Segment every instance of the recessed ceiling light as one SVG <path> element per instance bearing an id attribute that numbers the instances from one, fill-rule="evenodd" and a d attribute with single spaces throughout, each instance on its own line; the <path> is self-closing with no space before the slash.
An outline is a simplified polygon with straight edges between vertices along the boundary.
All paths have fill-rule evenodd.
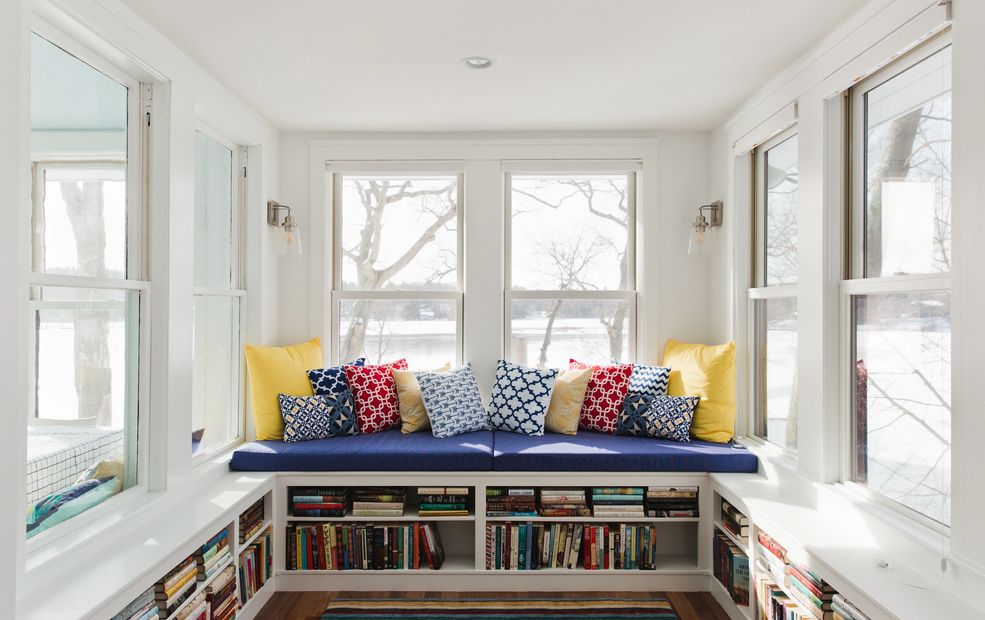
<path id="1" fill-rule="evenodd" d="M 493 64 L 490 58 L 478 56 L 469 56 L 460 60 L 468 67 L 474 69 L 483 69 L 488 68 Z"/>

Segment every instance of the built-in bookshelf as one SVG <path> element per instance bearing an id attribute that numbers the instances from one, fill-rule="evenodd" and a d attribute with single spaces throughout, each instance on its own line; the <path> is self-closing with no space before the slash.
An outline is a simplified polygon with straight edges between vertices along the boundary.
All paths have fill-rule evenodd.
<path id="1" fill-rule="evenodd" d="M 269 598 L 271 588 L 263 588 L 273 569 L 272 495 L 269 491 L 252 500 L 244 509 L 231 515 L 232 520 L 219 528 L 206 530 L 192 551 L 175 564 L 164 567 L 157 581 L 115 615 L 112 620 L 132 620 L 155 617 L 165 620 L 226 620 L 252 617 Z"/>
<path id="2" fill-rule="evenodd" d="M 440 479 L 439 475 L 423 477 L 405 476 L 416 483 L 396 485 L 397 476 L 378 486 L 368 482 L 383 479 L 368 474 L 346 477 L 347 484 L 310 484 L 326 478 L 300 475 L 285 481 L 278 491 L 284 499 L 283 544 L 277 558 L 278 580 L 300 589 L 317 588 L 319 575 L 333 575 L 334 588 L 374 589 L 415 583 L 425 587 L 427 575 L 444 574 L 441 586 L 484 574 L 500 583 L 514 575 L 608 575 L 639 576 L 665 574 L 688 583 L 690 575 L 703 580 L 698 541 L 702 521 L 699 506 L 700 478 L 679 476 L 681 484 L 614 484 L 598 475 L 587 478 L 600 480 L 596 485 L 547 484 L 567 476 L 544 476 L 545 484 L 489 486 L 479 483 L 457 484 L 453 475 L 442 486 L 416 481 Z M 512 535 L 522 533 L 524 546 L 522 564 Z M 440 544 L 442 562 L 430 563 L 426 551 L 434 552 Z M 372 581 L 349 581 L 358 574 L 373 575 Z"/>
<path id="3" fill-rule="evenodd" d="M 720 601 L 732 617 L 765 620 L 782 617 L 786 620 L 868 620 L 867 616 L 826 581 L 821 573 L 812 567 L 802 552 L 792 552 L 768 531 L 760 527 L 730 501 L 716 492 L 713 497 L 716 508 L 713 535 L 713 566 L 716 579 L 721 583 Z"/>

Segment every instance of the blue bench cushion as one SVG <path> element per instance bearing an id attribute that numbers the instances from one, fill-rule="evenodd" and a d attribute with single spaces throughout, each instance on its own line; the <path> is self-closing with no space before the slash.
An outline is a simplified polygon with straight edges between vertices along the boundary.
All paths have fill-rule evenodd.
<path id="1" fill-rule="evenodd" d="M 492 469 L 493 434 L 489 431 L 474 432 L 438 440 L 429 432 L 404 434 L 395 429 L 389 431 L 292 443 L 280 441 L 260 441 L 243 445 L 233 453 L 230 469 L 244 471 L 433 471 L 488 471 Z"/>
<path id="2" fill-rule="evenodd" d="M 580 430 L 576 436 L 548 433 L 542 436 L 531 436 L 502 432 L 495 433 L 494 470 L 499 471 L 584 471 L 663 472 L 757 472 L 758 458 L 746 449 L 729 444 L 720 444 L 695 440 L 688 443 L 642 437 L 603 434 Z"/>

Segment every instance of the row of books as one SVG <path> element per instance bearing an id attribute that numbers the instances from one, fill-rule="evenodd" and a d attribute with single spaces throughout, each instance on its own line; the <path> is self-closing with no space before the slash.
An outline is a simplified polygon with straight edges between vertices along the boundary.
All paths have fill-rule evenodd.
<path id="1" fill-rule="evenodd" d="M 642 487 L 593 487 L 591 491 L 592 513 L 595 518 L 641 518 L 645 516 L 643 497 L 646 489 Z"/>
<path id="2" fill-rule="evenodd" d="M 755 579 L 755 587 L 758 603 L 758 620 L 815 620 L 813 616 L 805 610 L 794 600 L 789 597 L 776 583 L 767 572 L 757 572 Z"/>
<path id="3" fill-rule="evenodd" d="M 239 515 L 239 543 L 243 544 L 258 532 L 264 523 L 264 499 L 260 498 L 242 513 Z"/>
<path id="4" fill-rule="evenodd" d="M 232 557 L 232 551 L 227 530 L 223 529 L 198 550 L 193 556 L 197 565 L 197 581 L 204 581 L 210 578 L 225 566 Z"/>
<path id="5" fill-rule="evenodd" d="M 654 518 L 697 518 L 699 514 L 698 493 L 700 489 L 696 486 L 686 486 L 684 487 L 648 487 L 644 499 L 645 504 L 646 516 Z"/>
<path id="6" fill-rule="evenodd" d="M 419 487 L 417 491 L 418 509 L 418 516 L 425 517 L 467 516 L 469 514 L 470 488 L 466 487 Z"/>
<path id="7" fill-rule="evenodd" d="M 486 488 L 486 517 L 505 517 L 538 516 L 536 492 L 533 488 Z"/>
<path id="8" fill-rule="evenodd" d="M 143 592 L 132 601 L 120 612 L 113 617 L 112 620 L 157 620 L 159 617 L 159 608 L 155 596 L 155 586 L 152 586 Z"/>
<path id="9" fill-rule="evenodd" d="M 158 609 L 157 616 L 162 619 L 169 618 L 177 609 L 183 603 L 194 595 L 197 587 L 198 567 L 196 556 L 192 554 L 168 573 L 155 584 L 155 597 Z"/>
<path id="10" fill-rule="evenodd" d="M 272 530 L 268 528 L 240 554 L 239 569 L 239 589 L 240 599 L 245 605 L 266 582 L 272 574 L 273 566 L 273 555 Z"/>
<path id="11" fill-rule="evenodd" d="M 591 516 L 604 519 L 614 518 L 677 517 L 698 517 L 698 486 L 685 487 L 630 487 L 552 488 L 537 489 L 525 487 L 486 488 L 486 517 L 523 517 L 532 516 L 555 517 Z"/>
<path id="12" fill-rule="evenodd" d="M 749 519 L 729 502 L 723 498 L 721 506 L 720 521 L 723 527 L 744 545 L 748 545 L 749 539 Z"/>
<path id="13" fill-rule="evenodd" d="M 656 527 L 645 524 L 624 524 L 599 525 L 576 523 L 505 523 L 487 525 L 485 545 L 485 569 L 490 570 L 576 569 L 581 561 L 581 567 L 587 570 L 656 570 Z"/>
<path id="14" fill-rule="evenodd" d="M 206 605 L 204 611 L 208 614 L 204 617 L 210 620 L 230 620 L 235 618 L 240 605 L 240 600 L 237 595 L 236 582 L 236 569 L 232 566 L 227 566 L 209 584 L 200 596 L 204 596 Z M 202 615 L 194 615 L 203 608 L 190 605 L 186 609 L 192 610 L 191 615 L 188 616 L 188 620 L 201 620 Z M 179 616 L 178 620 L 185 620 Z"/>
<path id="15" fill-rule="evenodd" d="M 713 572 L 715 577 L 725 588 L 735 603 L 741 606 L 749 606 L 750 571 L 749 558 L 726 534 L 716 530 L 712 541 L 713 557 Z"/>
<path id="16" fill-rule="evenodd" d="M 288 526 L 286 569 L 291 570 L 377 570 L 398 569 L 411 570 L 423 568 L 440 569 L 446 556 L 436 524 L 419 522 L 394 524 L 353 523 L 330 522 L 314 524 L 297 524 Z"/>
<path id="17" fill-rule="evenodd" d="M 349 502 L 349 489 L 345 487 L 332 488 L 320 487 L 289 487 L 288 492 L 288 509 L 290 515 L 302 517 L 341 517 L 346 515 Z"/>

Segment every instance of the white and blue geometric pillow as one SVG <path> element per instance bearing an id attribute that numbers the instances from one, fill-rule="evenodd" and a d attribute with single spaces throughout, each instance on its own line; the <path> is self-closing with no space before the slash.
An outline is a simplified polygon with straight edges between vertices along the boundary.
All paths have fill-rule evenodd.
<path id="1" fill-rule="evenodd" d="M 434 437 L 443 438 L 476 431 L 488 429 L 488 417 L 482 405 L 479 389 L 470 365 L 466 363 L 464 367 L 452 370 L 446 373 L 418 372 L 416 376 L 421 392 Z"/>
<path id="2" fill-rule="evenodd" d="M 533 436 L 544 435 L 545 418 L 558 372 L 558 369 L 544 369 L 530 368 L 500 360 L 498 366 L 489 408 L 489 421 L 491 429 L 507 431 Z"/>
<path id="3" fill-rule="evenodd" d="M 355 414 L 355 404 L 352 391 L 347 388 L 333 396 L 320 395 L 299 397 L 280 394 L 279 398 L 281 414 L 284 422 L 284 442 L 305 441 L 343 435 L 354 435 L 360 433 Z"/>
<path id="4" fill-rule="evenodd" d="M 653 396 L 665 396 L 667 393 L 669 380 L 672 369 L 668 367 L 634 364 L 630 380 L 629 393 Z"/>
<path id="5" fill-rule="evenodd" d="M 637 394 L 629 394 L 625 400 L 617 424 L 617 434 L 654 437 L 668 439 L 680 442 L 689 442 L 691 426 L 695 409 L 700 402 L 700 398 L 695 396 L 653 396 Z"/>
<path id="6" fill-rule="evenodd" d="M 342 366 L 308 370 L 307 373 L 314 395 L 320 395 L 336 396 L 343 391 L 349 389 L 344 370 Z M 365 366 L 365 358 L 358 358 L 349 365 L 360 366 Z"/>

